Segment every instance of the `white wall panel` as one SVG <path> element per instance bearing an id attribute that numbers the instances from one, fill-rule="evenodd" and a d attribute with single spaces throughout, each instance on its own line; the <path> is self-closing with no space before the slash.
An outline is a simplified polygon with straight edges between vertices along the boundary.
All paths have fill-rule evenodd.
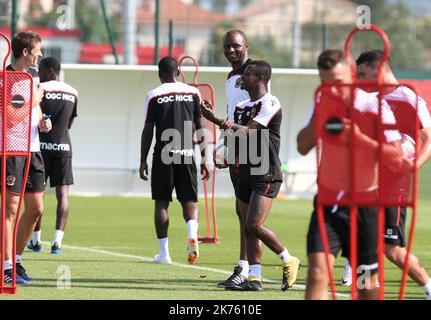
<path id="1" fill-rule="evenodd" d="M 75 184 L 70 191 L 74 193 L 107 194 L 150 194 L 150 183 L 139 180 L 137 172 L 140 158 L 140 139 L 145 117 L 144 103 L 147 92 L 160 84 L 155 66 L 118 66 L 72 65 L 64 64 L 64 80 L 76 88 L 79 92 L 78 116 L 71 131 Z M 310 197 L 315 189 L 315 156 L 314 152 L 306 157 L 301 157 L 296 150 L 296 135 L 307 120 L 313 99 L 314 90 L 318 84 L 317 72 L 313 70 L 300 70 L 274 69 L 271 84 L 271 92 L 280 99 L 283 109 L 282 142 L 280 157 L 283 163 L 287 162 L 290 173 L 282 189 L 291 196 Z M 225 98 L 224 83 L 230 68 L 201 67 L 198 81 L 212 84 L 216 91 L 217 114 L 225 116 Z M 232 196 L 232 191 L 227 170 L 221 170 L 217 177 L 217 195 L 222 196 Z M 193 79 L 192 67 L 184 67 L 189 80 Z"/>

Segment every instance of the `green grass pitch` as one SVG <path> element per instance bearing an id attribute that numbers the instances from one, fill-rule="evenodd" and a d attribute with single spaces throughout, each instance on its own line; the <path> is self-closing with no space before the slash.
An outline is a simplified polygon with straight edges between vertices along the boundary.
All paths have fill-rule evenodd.
<path id="1" fill-rule="evenodd" d="M 266 224 L 275 231 L 291 253 L 299 257 L 302 263 L 296 287 L 286 292 L 280 291 L 281 271 L 278 257 L 265 247 L 263 258 L 263 277 L 271 281 L 264 281 L 264 292 L 230 292 L 217 288 L 216 283 L 226 278 L 238 260 L 239 244 L 238 222 L 234 210 L 233 199 L 217 200 L 220 244 L 200 244 L 201 257 L 197 265 L 189 268 L 186 258 L 186 229 L 178 202 L 174 201 L 170 208 L 169 244 L 174 265 L 156 265 L 147 261 L 157 253 L 157 244 L 153 222 L 153 203 L 150 199 L 140 198 L 106 197 L 95 198 L 74 196 L 70 198 L 70 215 L 64 240 L 63 254 L 51 256 L 48 242 L 53 236 L 55 204 L 54 194 L 47 193 L 46 198 L 42 237 L 44 241 L 44 253 L 34 253 L 26 250 L 23 257 L 23 265 L 36 280 L 28 285 L 18 287 L 18 294 L 14 296 L 1 296 L 0 299 L 170 299 L 174 300 L 183 299 L 201 300 L 210 299 L 303 299 L 307 266 L 306 253 L 306 236 L 312 204 L 310 200 L 275 201 Z M 420 205 L 415 242 L 413 250 L 427 270 L 431 272 L 431 217 L 430 212 L 431 208 L 429 170 L 430 164 L 421 173 Z M 402 272 L 386 259 L 386 299 L 396 299 Z M 409 280 L 405 299 L 424 299 L 423 293 L 417 285 Z M 338 257 L 335 273 L 337 281 L 337 292 L 347 294 L 349 290 L 338 285 L 343 269 L 344 260 Z M 62 279 L 70 272 L 70 289 Z M 201 231 L 205 227 L 201 215 Z"/>

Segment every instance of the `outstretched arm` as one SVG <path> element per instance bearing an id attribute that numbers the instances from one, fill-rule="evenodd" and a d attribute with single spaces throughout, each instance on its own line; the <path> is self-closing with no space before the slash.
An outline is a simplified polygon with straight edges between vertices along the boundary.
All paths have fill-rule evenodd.
<path id="1" fill-rule="evenodd" d="M 216 125 L 223 129 L 228 129 L 230 124 L 231 126 L 233 123 L 232 121 L 225 119 L 218 118 L 215 114 L 214 111 L 212 104 L 209 101 L 205 100 L 201 102 L 200 109 L 200 110 L 203 117 L 205 117 L 208 121 L 212 122 Z"/>
<path id="2" fill-rule="evenodd" d="M 357 125 L 352 123 L 350 119 L 343 119 L 343 130 L 340 135 L 340 139 L 346 144 L 350 144 L 351 133 L 352 129 L 355 137 L 355 144 L 370 149 L 373 153 L 378 151 L 379 146 L 379 142 L 371 138 L 367 135 L 363 133 Z M 403 166 L 410 166 L 404 158 L 401 149 L 401 141 L 394 141 L 392 142 L 385 142 L 381 144 L 382 152 L 386 164 L 389 169 L 396 172 L 403 168 Z"/>
<path id="3" fill-rule="evenodd" d="M 315 145 L 315 125 L 314 120 L 311 120 L 307 126 L 300 130 L 297 136 L 297 148 L 298 152 L 302 155 L 306 155 Z"/>
<path id="4" fill-rule="evenodd" d="M 252 120 L 248 122 L 246 126 L 240 125 L 226 119 L 218 118 L 215 114 L 212 106 L 210 102 L 205 100 L 201 105 L 201 112 L 204 117 L 218 126 L 222 129 L 231 129 L 234 131 L 243 130 L 247 135 L 251 129 L 258 129 L 265 127 L 260 124 Z"/>
<path id="5" fill-rule="evenodd" d="M 210 173 L 209 168 L 207 162 L 207 157 L 206 153 L 207 149 L 207 143 L 205 134 L 204 134 L 199 138 L 201 138 L 199 142 L 199 146 L 201 154 L 201 164 L 200 164 L 202 179 L 207 181 L 210 177 Z M 198 132 L 200 129 L 204 128 L 203 118 L 201 117 L 196 117 L 195 120 L 195 125 Z"/>

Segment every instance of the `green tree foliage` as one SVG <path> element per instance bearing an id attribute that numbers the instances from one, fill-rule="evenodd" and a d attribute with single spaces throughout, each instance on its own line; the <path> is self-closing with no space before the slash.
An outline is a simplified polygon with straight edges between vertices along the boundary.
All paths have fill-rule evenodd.
<path id="1" fill-rule="evenodd" d="M 229 1 L 225 0 L 216 0 L 218 1 L 213 1 L 212 6 L 213 6 L 213 10 L 223 13 L 226 12 L 226 8 L 228 3 L 227 2 Z"/>
<path id="2" fill-rule="evenodd" d="M 223 66 L 228 63 L 224 56 L 223 49 L 223 44 L 222 39 L 225 33 L 233 29 L 237 28 L 236 24 L 232 21 L 226 21 L 217 25 L 214 29 L 208 45 L 208 48 L 204 55 L 208 55 L 208 64 L 215 66 Z M 205 60 L 204 58 L 200 60 Z"/>
<path id="3" fill-rule="evenodd" d="M 47 12 L 49 13 L 44 12 L 39 2 L 31 2 L 29 8 L 27 15 L 25 17 L 25 21 L 27 26 L 33 27 L 44 26 L 50 27 L 55 26 L 56 16 L 55 12 Z"/>
<path id="4" fill-rule="evenodd" d="M 386 5 L 386 1 L 384 0 L 351 0 L 351 2 L 353 2 L 359 5 L 365 5 L 370 7 L 372 11 L 378 12 L 382 10 L 382 8 Z"/>
<path id="5" fill-rule="evenodd" d="M 251 1 L 252 0 L 239 0 L 239 2 L 240 6 L 244 6 L 248 5 Z"/>
<path id="6" fill-rule="evenodd" d="M 425 65 L 425 44 L 431 42 L 425 35 L 429 34 L 422 31 L 420 26 L 416 26 L 411 10 L 401 2 L 394 4 L 390 4 L 385 1 L 363 0 L 351 0 L 359 5 L 368 5 L 371 9 L 371 22 L 385 31 L 390 41 L 391 47 L 390 56 L 394 69 L 409 70 L 422 70 Z M 379 49 L 383 50 L 383 44 L 380 38 L 370 32 L 357 34 L 353 42 L 352 49 L 352 53 L 356 58 L 363 50 Z M 343 47 L 344 40 L 349 31 L 342 27 L 335 25 L 328 25 L 329 40 L 328 47 Z M 428 28 L 430 31 L 429 22 L 423 24 L 423 28 Z"/>
<path id="7" fill-rule="evenodd" d="M 109 37 L 105 25 L 101 8 L 100 6 L 94 6 L 89 3 L 85 1 L 76 1 L 76 19 L 77 27 L 81 30 L 82 34 L 82 40 L 85 42 L 92 42 L 105 43 L 109 42 Z M 112 16 L 114 17 L 109 17 L 113 32 L 114 40 L 118 41 L 120 34 L 121 16 Z"/>
<path id="8" fill-rule="evenodd" d="M 385 3 L 381 5 L 376 9 L 372 11 L 372 22 L 384 30 L 388 36 L 391 44 L 391 50 L 390 55 L 394 69 L 409 70 L 422 70 L 425 65 L 425 48 L 421 39 L 417 37 L 417 32 L 413 16 L 409 8 L 400 2 L 396 4 L 389 4 Z M 367 40 L 364 34 L 363 45 L 369 49 L 377 46 L 375 36 L 373 40 Z M 382 48 L 381 40 L 379 46 Z"/>
<path id="9" fill-rule="evenodd" d="M 416 24 L 416 32 L 415 32 L 417 37 L 423 44 L 426 48 L 431 48 L 431 36 L 430 38 L 431 30 L 431 17 L 425 17 L 415 22 L 417 23 Z"/>
<path id="10" fill-rule="evenodd" d="M 265 60 L 269 62 L 272 67 L 287 67 L 291 65 L 291 55 L 289 50 L 285 48 L 277 47 L 275 40 L 272 36 L 266 36 L 262 37 L 257 37 L 249 38 L 250 47 L 249 52 L 250 57 L 256 60 Z"/>
<path id="11" fill-rule="evenodd" d="M 76 1 L 75 24 L 75 28 L 81 30 L 81 40 L 84 42 L 89 42 L 104 43 L 109 42 L 109 39 L 103 18 L 101 7 L 98 5 L 93 5 L 86 1 Z M 51 12 L 45 13 L 38 2 L 33 2 L 30 6 L 27 16 L 25 17 L 26 23 L 29 27 L 36 26 L 56 27 L 56 22 L 60 15 L 55 9 L 60 5 L 68 4 L 67 1 L 56 1 L 54 8 Z M 120 15 L 117 15 L 109 17 L 113 31 L 115 41 L 118 41 L 120 35 L 121 17 Z"/>
<path id="12" fill-rule="evenodd" d="M 8 1 L 6 2 L 0 3 L 0 26 L 10 26 L 11 14 L 9 8 L 11 5 L 12 4 L 8 3 L 12 1 Z"/>

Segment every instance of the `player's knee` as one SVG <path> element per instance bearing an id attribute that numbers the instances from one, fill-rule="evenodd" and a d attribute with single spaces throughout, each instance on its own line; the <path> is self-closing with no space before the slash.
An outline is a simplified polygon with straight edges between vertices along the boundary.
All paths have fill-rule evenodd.
<path id="1" fill-rule="evenodd" d="M 43 204 L 35 204 L 31 206 L 28 211 L 32 216 L 34 218 L 40 218 L 38 217 L 42 216 L 43 212 L 44 209 Z"/>
<path id="2" fill-rule="evenodd" d="M 316 266 L 314 267 L 310 267 L 308 270 L 308 281 L 315 283 L 327 284 L 329 282 L 328 279 L 327 271 L 324 268 Z"/>
<path id="3" fill-rule="evenodd" d="M 387 258 L 388 259 L 392 262 L 397 262 L 400 258 L 400 254 L 399 250 L 400 248 L 395 246 L 387 245 L 385 249 L 385 254 Z"/>
<path id="4" fill-rule="evenodd" d="M 308 281 L 310 281 L 314 283 L 328 284 L 329 283 L 328 274 L 326 268 L 319 266 L 310 266 L 308 269 Z"/>
<path id="5" fill-rule="evenodd" d="M 257 222 L 248 222 L 246 225 L 246 230 L 247 230 L 249 234 L 251 234 L 255 236 L 259 236 L 260 235 L 262 230 L 261 229 L 261 224 Z"/>
<path id="6" fill-rule="evenodd" d="M 6 216 L 7 219 L 15 219 L 18 209 L 18 204 L 12 203 L 7 205 Z"/>

